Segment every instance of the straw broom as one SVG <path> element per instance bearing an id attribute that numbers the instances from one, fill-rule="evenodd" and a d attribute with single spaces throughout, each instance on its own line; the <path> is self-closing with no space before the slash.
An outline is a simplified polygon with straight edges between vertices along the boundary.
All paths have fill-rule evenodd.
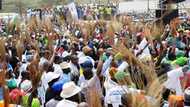
<path id="1" fill-rule="evenodd" d="M 34 59 L 28 67 L 30 75 L 30 77 L 32 81 L 32 85 L 35 90 L 38 86 L 41 79 L 42 72 L 40 71 L 38 66 L 39 60 L 39 56 L 37 52 L 34 57 Z"/>
<path id="2" fill-rule="evenodd" d="M 47 48 L 51 51 L 52 55 L 54 50 L 53 45 L 53 39 L 50 37 L 53 35 L 49 35 L 48 38 L 48 45 Z M 50 58 L 51 58 L 51 57 L 50 56 Z"/>
<path id="3" fill-rule="evenodd" d="M 6 70 L 2 69 L 4 70 L 0 71 L 0 87 L 4 88 L 3 89 L 3 95 L 4 103 L 4 107 L 8 107 L 9 101 L 9 97 L 8 92 L 9 94 L 8 89 L 8 87 L 4 85 L 6 85 L 5 80 L 5 78 Z"/>
<path id="4" fill-rule="evenodd" d="M 1 60 L 3 60 L 4 62 L 5 58 L 5 52 L 6 54 L 5 46 L 5 42 L 3 38 L 1 38 L 0 41 L 1 45 L 0 43 L 0 54 Z"/>
<path id="5" fill-rule="evenodd" d="M 143 71 L 143 73 L 147 74 L 145 73 L 149 74 L 150 73 L 155 69 L 151 68 L 151 69 L 147 67 L 136 58 L 137 57 L 133 55 L 123 44 L 120 44 L 116 46 L 113 46 L 113 50 L 116 52 L 120 52 L 125 56 L 129 58 L 130 57 L 133 64 L 139 65 L 140 69 L 144 70 Z M 150 78 L 146 77 L 150 80 L 149 81 L 150 83 L 153 79 L 154 81 L 154 78 Z M 128 62 L 129 62 L 129 61 L 127 58 Z"/>
<path id="6" fill-rule="evenodd" d="M 43 22 L 45 29 L 46 29 L 48 33 L 52 32 L 53 28 L 52 23 L 50 18 L 45 18 L 44 23 Z"/>
<path id="7" fill-rule="evenodd" d="M 161 37 L 159 36 L 161 36 L 164 29 L 162 28 L 164 28 L 163 24 L 157 25 L 153 23 L 151 27 L 152 28 L 151 31 L 151 35 L 153 39 L 160 39 Z M 162 22 L 161 21 L 161 23 L 162 23 Z"/>
<path id="8" fill-rule="evenodd" d="M 154 71 L 153 73 L 154 69 L 146 65 L 145 65 L 139 61 L 138 60 L 134 55 L 127 50 L 124 46 L 120 45 L 116 47 L 122 47 L 120 48 L 115 50 L 115 46 L 114 49 L 116 52 L 120 52 L 127 56 L 128 57 L 130 56 L 131 57 L 133 62 L 131 62 L 137 66 L 139 66 L 142 70 L 142 71 L 145 75 L 148 80 L 148 84 L 149 84 L 147 88 L 146 87 L 147 94 L 151 96 L 156 97 L 158 102 L 161 100 L 161 96 L 162 86 L 160 84 L 164 81 L 162 77 L 161 80 L 163 80 L 162 82 L 158 81 L 161 79 L 158 79 L 155 72 Z M 136 105 L 134 104 L 138 103 L 138 101 L 134 101 L 132 105 L 133 105 L 132 107 L 139 107 Z M 138 106 L 141 107 L 146 107 L 148 106 L 143 106 L 141 105 L 143 104 L 139 104 L 142 106 Z M 156 106 L 154 107 L 158 107 L 160 106 Z M 141 84 L 140 82 L 139 84 Z"/>
<path id="9" fill-rule="evenodd" d="M 20 60 L 22 60 L 22 55 L 24 51 L 24 49 L 23 40 L 19 38 L 17 41 L 16 46 L 17 53 Z"/>
<path id="10" fill-rule="evenodd" d="M 12 21 L 10 19 L 8 22 L 8 26 L 7 31 L 9 35 L 10 32 L 11 34 L 14 28 L 14 25 Z"/>
<path id="11" fill-rule="evenodd" d="M 99 94 L 95 88 L 94 88 L 90 90 L 86 90 L 88 91 L 87 94 L 87 100 L 89 107 L 102 107 L 101 102 L 101 100 Z"/>
<path id="12" fill-rule="evenodd" d="M 0 85 L 3 89 L 4 104 L 6 104 L 3 106 L 8 107 L 9 101 L 8 94 L 8 90 L 6 86 L 5 85 L 5 76 L 7 68 L 7 65 L 5 61 L 5 55 L 6 53 L 4 43 L 5 45 L 5 42 L 3 38 L 0 38 L 0 43 L 1 41 L 0 48 L 0 61 L 2 65 L 2 70 L 0 72 Z"/>
<path id="13" fill-rule="evenodd" d="M 179 20 L 180 19 L 177 18 L 173 19 L 170 23 L 172 34 L 172 36 L 177 36 L 177 30 L 176 32 L 177 27 L 179 24 Z"/>
<path id="14" fill-rule="evenodd" d="M 108 23 L 108 28 L 106 34 L 106 38 L 107 36 L 110 41 L 110 44 L 113 45 L 114 44 L 114 40 L 115 30 L 111 22 L 109 25 Z"/>
<path id="15" fill-rule="evenodd" d="M 33 16 L 33 18 L 32 16 L 28 23 L 27 27 L 29 28 L 30 32 L 32 31 L 36 32 L 38 27 L 38 23 L 37 18 Z"/>

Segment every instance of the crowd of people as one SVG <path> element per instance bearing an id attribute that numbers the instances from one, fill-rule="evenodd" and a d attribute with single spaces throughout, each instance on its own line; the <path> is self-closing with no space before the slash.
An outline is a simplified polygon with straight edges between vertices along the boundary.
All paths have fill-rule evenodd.
<path id="1" fill-rule="evenodd" d="M 72 23 L 51 14 L 48 10 L 42 15 L 40 11 L 36 10 L 37 11 L 24 20 L 8 22 L 8 23 L 1 22 L 1 26 L 7 26 L 3 30 L 6 34 L 0 37 L 0 87 L 0 107 L 14 107 L 18 106 L 25 107 L 190 107 L 190 31 L 190 16 L 181 21 L 177 18 L 173 20 L 162 29 L 153 25 L 152 22 L 143 22 L 143 20 L 134 23 L 130 15 L 122 15 L 111 21 L 97 20 L 92 23 L 83 21 Z M 78 9 L 82 12 L 79 16 L 83 17 L 86 11 Z M 109 15 L 114 16 L 111 12 Z"/>
<path id="2" fill-rule="evenodd" d="M 111 16 L 112 16 L 116 15 L 117 11 L 117 7 L 113 5 L 108 6 L 100 5 L 76 5 L 76 7 L 75 7 L 78 14 L 78 19 L 85 20 L 94 20 L 103 19 L 110 20 Z M 28 9 L 27 11 L 27 15 L 29 16 L 34 15 L 38 15 L 42 18 L 44 16 L 48 14 L 56 15 L 57 14 L 62 15 L 66 17 L 69 13 L 70 10 L 69 10 L 68 6 L 64 5 L 66 6 L 59 6 L 52 8 L 32 9 Z"/>

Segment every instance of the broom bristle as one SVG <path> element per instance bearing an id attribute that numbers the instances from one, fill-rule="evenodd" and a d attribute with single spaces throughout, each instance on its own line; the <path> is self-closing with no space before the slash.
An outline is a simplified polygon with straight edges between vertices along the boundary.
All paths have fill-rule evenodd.
<path id="1" fill-rule="evenodd" d="M 128 59 L 125 60 L 131 64 L 134 64 L 131 66 L 137 66 L 141 69 L 143 74 L 144 74 L 146 78 L 148 83 L 148 87 L 145 88 L 147 93 L 149 93 L 146 95 L 149 95 L 153 97 L 155 97 L 158 102 L 161 100 L 161 90 L 162 90 L 160 81 L 158 79 L 153 67 L 148 66 L 142 63 L 123 45 L 121 44 L 117 44 L 119 45 L 114 47 L 113 48 L 114 53 L 120 52 L 121 53 L 128 58 L 132 58 L 130 60 Z M 144 83 L 141 81 L 137 81 L 137 85 L 142 86 Z M 135 104 L 138 103 L 138 101 L 133 101 L 133 107 L 137 107 L 139 106 Z M 147 107 L 146 103 L 145 105 L 139 104 L 142 105 L 138 107 Z M 159 90 L 157 89 L 158 87 L 159 89 Z M 157 105 L 156 107 L 158 107 Z M 130 62 L 131 61 L 133 62 Z"/>

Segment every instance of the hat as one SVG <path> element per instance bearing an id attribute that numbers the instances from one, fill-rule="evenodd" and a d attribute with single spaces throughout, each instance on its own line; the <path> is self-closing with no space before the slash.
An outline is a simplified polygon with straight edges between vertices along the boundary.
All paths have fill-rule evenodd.
<path id="1" fill-rule="evenodd" d="M 12 35 L 8 35 L 8 38 L 12 38 L 14 36 Z"/>
<path id="2" fill-rule="evenodd" d="M 84 54 L 86 54 L 92 50 L 89 46 L 85 46 L 84 48 L 83 46 L 82 52 L 83 50 Z"/>
<path id="3" fill-rule="evenodd" d="M 182 66 L 186 64 L 188 60 L 188 58 L 184 57 L 179 57 L 181 58 L 177 58 L 175 63 L 180 66 Z"/>
<path id="4" fill-rule="evenodd" d="M 8 88 L 13 89 L 17 87 L 17 83 L 16 80 L 12 79 L 11 79 L 7 81 L 7 84 Z"/>
<path id="5" fill-rule="evenodd" d="M 184 102 L 185 106 L 190 106 L 190 87 L 189 87 L 185 90 L 184 95 Z"/>
<path id="6" fill-rule="evenodd" d="M 176 57 L 179 58 L 180 57 L 184 57 L 185 56 L 185 52 L 180 50 L 179 49 L 176 53 Z"/>
<path id="7" fill-rule="evenodd" d="M 104 54 L 99 58 L 103 61 L 105 61 L 109 58 L 105 55 L 107 54 Z"/>
<path id="8" fill-rule="evenodd" d="M 171 37 L 167 37 L 166 40 L 169 46 L 171 46 L 175 44 L 174 41 L 175 43 L 174 37 L 170 36 Z"/>
<path id="9" fill-rule="evenodd" d="M 111 67 L 109 71 L 109 74 L 111 78 L 114 78 L 115 73 L 117 73 L 117 69 L 115 67 Z"/>
<path id="10" fill-rule="evenodd" d="M 92 49 L 94 46 L 93 42 L 91 40 L 88 45 L 88 47 Z"/>
<path id="11" fill-rule="evenodd" d="M 33 98 L 32 102 L 31 107 L 41 107 L 40 102 L 38 98 Z"/>
<path id="12" fill-rule="evenodd" d="M 64 100 L 66 99 L 62 100 L 55 106 L 58 107 L 77 107 L 78 104 L 74 102 L 72 102 L 68 100 Z"/>
<path id="13" fill-rule="evenodd" d="M 117 71 L 119 72 L 115 73 L 114 77 L 116 77 L 114 78 L 118 80 L 122 80 L 127 76 L 129 76 L 129 73 L 122 71 Z"/>
<path id="14" fill-rule="evenodd" d="M 48 83 L 55 79 L 56 79 L 61 76 L 60 75 L 60 74 L 52 72 L 48 72 L 46 76 L 47 80 Z"/>
<path id="15" fill-rule="evenodd" d="M 93 68 L 93 65 L 91 60 L 88 60 L 84 61 L 84 62 L 80 64 L 82 68 Z"/>
<path id="16" fill-rule="evenodd" d="M 66 69 L 70 68 L 70 67 L 69 63 L 65 62 L 62 62 L 60 65 L 61 69 Z"/>
<path id="17" fill-rule="evenodd" d="M 180 28 L 179 30 L 178 28 L 178 32 L 184 32 L 184 29 Z"/>
<path id="18" fill-rule="evenodd" d="M 120 53 L 117 53 L 114 57 L 115 60 L 119 60 L 123 59 L 123 55 L 119 52 Z"/>
<path id="19" fill-rule="evenodd" d="M 110 47 L 106 49 L 106 52 L 111 53 L 112 52 L 112 48 Z"/>
<path id="20" fill-rule="evenodd" d="M 13 89 L 9 94 L 10 99 L 14 101 L 15 100 L 19 97 L 23 96 L 24 95 L 26 94 L 21 91 L 22 90 L 17 89 Z"/>
<path id="21" fill-rule="evenodd" d="M 65 83 L 62 88 L 62 91 L 60 95 L 62 98 L 67 98 L 71 97 L 76 94 L 80 92 L 81 90 L 81 88 L 77 86 L 76 86 L 74 82 L 67 82 L 69 83 Z"/>
<path id="22" fill-rule="evenodd" d="M 180 41 L 176 41 L 176 47 L 180 49 L 184 49 L 186 47 L 185 43 L 184 43 Z"/>
<path id="23" fill-rule="evenodd" d="M 66 77 L 62 77 L 64 78 L 56 82 L 51 86 L 53 87 L 51 87 L 54 92 L 58 92 L 62 91 L 62 88 L 64 84 L 70 81 L 70 78 Z"/>
<path id="24" fill-rule="evenodd" d="M 142 36 L 144 34 L 141 32 L 139 32 L 135 35 L 138 36 Z"/>
<path id="25" fill-rule="evenodd" d="M 21 83 L 20 87 L 25 93 L 29 92 L 32 88 L 32 82 L 29 80 L 25 80 Z"/>

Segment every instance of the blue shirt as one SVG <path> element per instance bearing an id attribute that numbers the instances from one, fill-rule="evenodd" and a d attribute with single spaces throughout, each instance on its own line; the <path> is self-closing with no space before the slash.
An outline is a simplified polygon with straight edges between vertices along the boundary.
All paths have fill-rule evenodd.
<path id="1" fill-rule="evenodd" d="M 3 89 L 4 88 L 0 87 L 0 100 L 3 100 Z"/>

